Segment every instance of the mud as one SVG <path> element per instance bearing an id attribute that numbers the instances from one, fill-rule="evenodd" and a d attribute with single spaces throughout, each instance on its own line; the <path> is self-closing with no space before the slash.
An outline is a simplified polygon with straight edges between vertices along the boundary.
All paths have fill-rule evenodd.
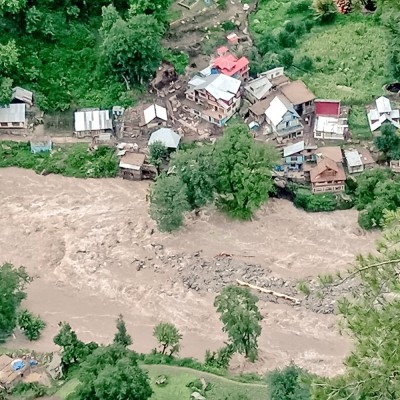
<path id="1" fill-rule="evenodd" d="M 295 208 L 286 200 L 272 200 L 258 212 L 254 220 L 247 222 L 231 221 L 213 209 L 203 210 L 199 216 L 189 215 L 184 228 L 175 234 L 160 234 L 148 216 L 146 198 L 148 182 L 129 182 L 117 179 L 79 180 L 57 176 L 40 176 L 31 171 L 10 168 L 0 170 L 0 187 L 3 203 L 0 213 L 0 262 L 8 261 L 18 265 L 24 265 L 35 279 L 28 289 L 27 307 L 44 318 L 48 325 L 40 341 L 28 343 L 18 335 L 7 344 L 14 347 L 32 347 L 37 350 L 49 351 L 55 348 L 52 342 L 60 321 L 69 321 L 82 339 L 106 343 L 112 340 L 116 315 L 124 314 L 137 351 L 148 351 L 156 345 L 151 336 L 153 328 L 159 321 L 170 321 L 176 324 L 183 335 L 182 356 L 193 356 L 202 359 L 207 348 L 217 349 L 226 339 L 213 306 L 215 294 L 222 287 L 238 278 L 283 292 L 299 295 L 303 305 L 294 307 L 286 302 L 277 302 L 268 296 L 260 297 L 259 305 L 263 316 L 263 332 L 260 338 L 260 358 L 256 364 L 249 364 L 237 356 L 233 364 L 234 371 L 264 371 L 293 361 L 317 374 L 332 375 L 341 372 L 341 363 L 351 347 L 348 339 L 338 335 L 335 315 L 324 314 L 314 300 L 307 300 L 295 289 L 299 280 L 312 280 L 320 274 L 345 270 L 356 254 L 372 250 L 376 234 L 365 233 L 357 227 L 357 211 L 349 210 L 331 213 L 309 214 Z M 330 300 L 334 309 L 335 294 Z"/>

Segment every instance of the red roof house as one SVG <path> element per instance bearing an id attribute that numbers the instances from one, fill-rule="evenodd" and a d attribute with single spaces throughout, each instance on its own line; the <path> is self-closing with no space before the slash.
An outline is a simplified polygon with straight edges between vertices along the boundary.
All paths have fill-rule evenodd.
<path id="1" fill-rule="evenodd" d="M 315 112 L 316 116 L 337 117 L 339 117 L 340 113 L 340 101 L 338 100 L 318 100 L 318 99 L 314 101 L 315 107 Z"/>
<path id="2" fill-rule="evenodd" d="M 225 52 L 225 49 L 221 48 L 217 49 L 219 55 L 220 51 L 225 53 L 225 55 L 215 58 L 211 68 L 213 73 L 219 73 L 238 79 L 243 79 L 249 77 L 249 61 L 246 57 L 242 57 L 238 59 L 233 55 Z"/>

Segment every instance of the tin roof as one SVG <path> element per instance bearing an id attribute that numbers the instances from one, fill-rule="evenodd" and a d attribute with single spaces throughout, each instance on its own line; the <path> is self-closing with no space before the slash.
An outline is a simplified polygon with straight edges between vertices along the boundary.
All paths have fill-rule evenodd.
<path id="1" fill-rule="evenodd" d="M 167 121 L 168 117 L 167 116 L 167 109 L 158 105 L 152 105 L 150 106 L 144 110 L 144 114 L 145 124 L 149 123 L 157 117 L 165 121 Z"/>
<path id="2" fill-rule="evenodd" d="M 32 92 L 25 89 L 17 86 L 18 87 L 14 87 L 12 91 L 12 100 L 15 99 L 17 99 L 26 103 L 30 105 L 34 104 L 33 103 L 33 94 Z"/>
<path id="3" fill-rule="evenodd" d="M 305 147 L 305 143 L 304 140 L 290 145 L 285 148 L 284 149 L 284 157 L 286 157 L 299 152 L 303 151 Z"/>
<path id="4" fill-rule="evenodd" d="M 3 106 L 0 106 L 0 123 L 24 123 L 25 121 L 25 111 L 26 105 L 25 103 L 22 103 L 18 104 L 11 104 Z"/>
<path id="5" fill-rule="evenodd" d="M 363 165 L 359 152 L 356 150 L 345 150 L 345 156 L 347 164 L 350 167 L 354 167 L 361 166 Z"/>
<path id="6" fill-rule="evenodd" d="M 257 100 L 261 100 L 270 90 L 272 88 L 272 84 L 269 79 L 265 76 L 262 76 L 258 78 L 251 81 L 245 86 L 245 90 L 252 94 Z"/>
<path id="7" fill-rule="evenodd" d="M 138 170 L 141 168 L 145 161 L 145 154 L 133 152 L 130 152 L 126 153 L 121 157 L 119 165 L 121 168 L 125 168 L 129 169 Z"/>
<path id="8" fill-rule="evenodd" d="M 158 141 L 164 144 L 165 147 L 170 148 L 177 148 L 179 144 L 181 138 L 179 134 L 168 128 L 161 128 L 151 134 L 148 144 L 149 145 L 150 145 Z"/>
<path id="9" fill-rule="evenodd" d="M 110 116 L 109 110 L 89 110 L 87 111 L 81 111 L 75 112 L 75 132 L 89 131 L 102 130 L 112 129 L 112 120 Z"/>
<path id="10" fill-rule="evenodd" d="M 298 115 L 291 104 L 282 96 L 277 95 L 271 102 L 269 108 L 265 112 L 266 115 L 275 127 L 281 122 L 285 114 L 289 112 L 293 114 L 298 117 Z"/>

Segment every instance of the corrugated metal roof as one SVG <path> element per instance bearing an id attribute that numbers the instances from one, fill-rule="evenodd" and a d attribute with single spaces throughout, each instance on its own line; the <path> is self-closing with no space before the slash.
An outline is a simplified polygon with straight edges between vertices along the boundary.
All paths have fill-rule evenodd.
<path id="1" fill-rule="evenodd" d="M 151 105 L 151 106 L 144 110 L 144 115 L 145 123 L 147 124 L 149 123 L 157 117 L 165 121 L 167 121 L 168 117 L 167 116 L 167 109 L 158 105 Z"/>
<path id="2" fill-rule="evenodd" d="M 351 150 L 353 151 L 345 150 L 345 156 L 347 164 L 350 167 L 362 166 L 363 164 L 360 155 L 357 150 Z"/>
<path id="3" fill-rule="evenodd" d="M 179 134 L 168 128 L 162 128 L 152 133 L 149 140 L 148 145 L 150 145 L 158 141 L 164 144 L 165 147 L 170 148 L 177 148 L 179 144 L 181 138 Z"/>
<path id="4" fill-rule="evenodd" d="M 245 86 L 245 90 L 246 90 L 253 95 L 256 99 L 261 100 L 270 90 L 272 86 L 272 84 L 267 77 L 263 76 L 260 77 L 250 82 Z"/>
<path id="5" fill-rule="evenodd" d="M 112 119 L 110 118 L 110 114 L 108 110 L 92 110 L 88 111 L 81 111 L 75 112 L 75 132 L 89 131 L 102 130 L 112 129 Z"/>
<path id="6" fill-rule="evenodd" d="M 282 96 L 276 96 L 271 102 L 270 106 L 268 108 L 264 113 L 274 126 L 277 126 L 281 122 L 284 115 L 289 111 L 297 116 L 297 114 L 290 103 L 286 101 Z"/>
<path id="7" fill-rule="evenodd" d="M 12 91 L 12 99 L 17 99 L 31 105 L 33 104 L 33 94 L 32 92 L 20 87 L 14 87 Z"/>
<path id="8" fill-rule="evenodd" d="M 26 106 L 25 103 L 21 103 L 23 104 L 10 104 L 6 106 L 0 106 L 0 123 L 24 123 L 25 121 L 25 110 Z"/>
<path id="9" fill-rule="evenodd" d="M 304 141 L 300 141 L 284 148 L 284 157 L 286 157 L 304 150 L 305 146 L 305 145 Z"/>
<path id="10" fill-rule="evenodd" d="M 390 113 L 392 110 L 391 106 L 390 101 L 389 99 L 383 96 L 382 96 L 377 99 L 376 98 L 376 103 L 377 109 L 380 114 L 385 113 Z"/>

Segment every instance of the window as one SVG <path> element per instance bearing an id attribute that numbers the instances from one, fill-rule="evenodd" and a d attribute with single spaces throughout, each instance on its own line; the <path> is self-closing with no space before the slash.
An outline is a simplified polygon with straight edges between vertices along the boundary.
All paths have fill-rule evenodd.
<path id="1" fill-rule="evenodd" d="M 9 126 L 8 125 L 8 123 L 2 122 L 1 121 L 0 126 L 5 127 Z"/>
<path id="2" fill-rule="evenodd" d="M 20 123 L 16 122 L 12 122 L 12 126 L 17 127 L 21 126 L 20 125 Z"/>

